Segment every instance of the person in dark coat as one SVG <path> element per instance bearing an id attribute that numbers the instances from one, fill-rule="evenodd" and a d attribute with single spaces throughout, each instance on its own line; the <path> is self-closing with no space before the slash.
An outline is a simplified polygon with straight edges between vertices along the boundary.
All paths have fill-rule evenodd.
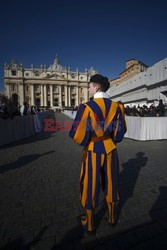
<path id="1" fill-rule="evenodd" d="M 162 99 L 159 100 L 159 105 L 157 106 L 156 111 L 158 115 L 158 116 L 163 117 L 165 112 L 165 106 L 162 101 Z"/>

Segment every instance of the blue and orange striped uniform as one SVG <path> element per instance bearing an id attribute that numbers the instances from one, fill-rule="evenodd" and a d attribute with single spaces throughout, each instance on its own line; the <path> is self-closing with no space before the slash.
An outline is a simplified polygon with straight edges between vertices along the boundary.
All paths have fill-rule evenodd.
<path id="1" fill-rule="evenodd" d="M 126 125 L 124 117 L 124 110 L 121 104 L 112 101 L 108 98 L 96 98 L 84 104 L 80 105 L 78 110 L 69 135 L 78 145 L 84 146 L 85 154 L 82 163 L 80 177 L 80 194 L 81 202 L 82 206 L 88 210 L 92 210 L 98 206 L 98 201 L 100 189 L 100 178 L 101 180 L 102 188 L 107 200 L 110 203 L 119 201 L 118 184 L 119 165 L 116 144 L 122 140 L 126 131 Z"/>

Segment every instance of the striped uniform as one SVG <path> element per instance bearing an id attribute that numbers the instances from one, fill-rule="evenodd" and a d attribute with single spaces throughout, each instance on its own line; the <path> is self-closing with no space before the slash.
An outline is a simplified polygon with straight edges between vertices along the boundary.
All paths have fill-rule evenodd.
<path id="1" fill-rule="evenodd" d="M 86 151 L 86 157 L 83 159 L 82 164 L 80 178 L 80 195 L 82 206 L 88 210 L 92 210 L 98 206 L 98 200 L 100 188 L 100 178 L 101 180 L 102 188 L 104 193 L 106 197 L 107 202 L 115 202 L 119 200 L 118 187 L 118 181 L 119 165 L 116 146 L 116 143 L 122 140 L 126 131 L 126 126 L 122 106 L 112 101 L 108 98 L 96 98 L 86 103 L 80 105 L 78 110 L 69 135 L 73 138 L 75 142 L 84 147 Z M 100 138 L 105 138 L 104 140 L 97 140 Z M 98 138 L 95 141 L 91 138 Z"/>

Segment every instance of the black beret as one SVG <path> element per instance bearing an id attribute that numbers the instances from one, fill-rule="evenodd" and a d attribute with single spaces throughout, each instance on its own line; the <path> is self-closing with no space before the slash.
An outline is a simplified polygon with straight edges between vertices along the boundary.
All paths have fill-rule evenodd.
<path id="1" fill-rule="evenodd" d="M 90 82 L 98 83 L 98 84 L 102 85 L 105 90 L 107 91 L 110 85 L 108 81 L 108 78 L 103 76 L 99 74 L 96 74 L 90 78 Z"/>

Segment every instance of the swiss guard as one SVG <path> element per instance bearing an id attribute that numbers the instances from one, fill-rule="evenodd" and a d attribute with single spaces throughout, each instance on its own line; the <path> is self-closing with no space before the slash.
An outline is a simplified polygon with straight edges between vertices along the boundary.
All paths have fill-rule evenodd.
<path id="1" fill-rule="evenodd" d="M 117 151 L 117 143 L 121 142 L 126 132 L 126 125 L 123 104 L 114 102 L 110 99 L 106 93 L 110 85 L 107 77 L 105 77 L 99 74 L 96 74 L 91 77 L 89 85 L 89 96 L 94 98 L 90 101 L 80 105 L 71 129 L 69 135 L 75 142 L 81 146 L 84 146 L 82 163 L 80 177 L 80 197 L 83 208 L 85 208 L 85 214 L 81 216 L 81 221 L 83 228 L 90 232 L 94 231 L 93 214 L 95 209 L 98 205 L 98 199 L 101 185 L 105 196 L 108 208 L 108 223 L 115 224 L 115 206 L 119 200 L 118 184 L 119 166 Z"/>

